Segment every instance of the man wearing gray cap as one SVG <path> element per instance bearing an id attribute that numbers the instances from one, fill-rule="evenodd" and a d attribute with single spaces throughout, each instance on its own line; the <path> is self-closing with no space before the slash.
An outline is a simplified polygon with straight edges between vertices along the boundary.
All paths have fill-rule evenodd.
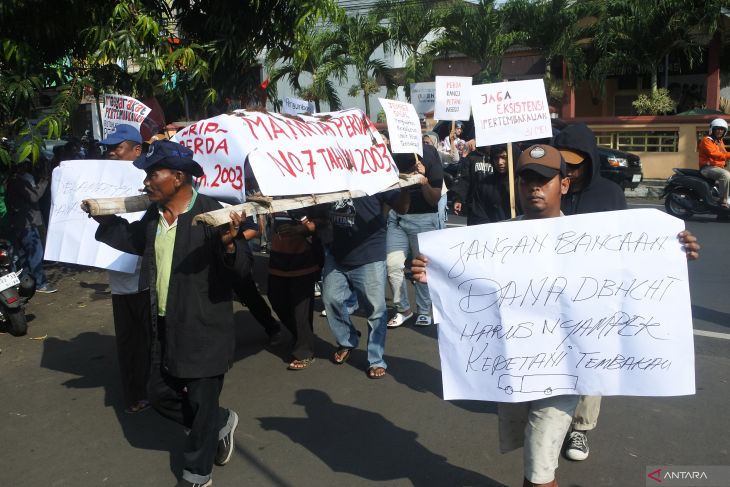
<path id="1" fill-rule="evenodd" d="M 219 407 L 219 399 L 225 374 L 233 363 L 235 347 L 231 283 L 234 276 L 246 276 L 250 270 L 252 255 L 246 243 L 236 239 L 244 216 L 231 212 L 229 226 L 221 230 L 191 223 L 196 215 L 222 208 L 218 202 L 197 192 L 193 186 L 193 177 L 204 175 L 203 169 L 193 158 L 192 151 L 174 142 L 163 140 L 152 143 L 148 152 L 134 161 L 135 166 L 146 171 L 144 186 L 152 204 L 140 221 L 131 223 L 117 216 L 94 217 L 100 224 L 95 238 L 119 250 L 142 256 L 141 284 L 150 288 L 152 331 L 152 364 L 148 386 L 148 399 L 160 414 L 183 425 L 189 430 L 184 447 L 183 475 L 176 487 L 203 487 L 212 485 L 212 464 L 224 465 L 229 461 L 234 448 L 233 437 L 238 421 L 236 412 Z"/>

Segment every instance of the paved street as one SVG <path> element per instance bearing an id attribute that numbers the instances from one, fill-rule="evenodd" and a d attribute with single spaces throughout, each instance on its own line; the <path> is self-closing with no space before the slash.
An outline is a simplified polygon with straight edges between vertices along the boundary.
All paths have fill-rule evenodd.
<path id="1" fill-rule="evenodd" d="M 381 485 L 386 486 L 521 486 L 521 451 L 499 455 L 495 409 L 492 403 L 442 400 L 436 328 L 418 329 L 408 326 L 389 331 L 386 352 L 389 368 L 387 378 L 377 381 L 366 379 L 363 342 L 348 363 L 338 367 L 329 361 L 335 345 L 324 318 L 316 316 L 317 360 L 307 371 L 286 371 L 287 349 L 268 350 L 264 333 L 244 308 L 236 306 L 237 362 L 226 378 L 221 404 L 235 409 L 240 417 L 234 457 L 227 467 L 213 469 L 214 486 L 308 487 Z M 60 290 L 57 294 L 36 296 L 26 310 L 33 317 L 27 337 L 0 336 L 0 486 L 18 487 L 77 486 L 173 486 L 181 472 L 182 430 L 150 410 L 133 416 L 123 413 L 106 273 L 54 265 L 50 274 Z M 557 474 L 561 487 L 643 486 L 646 465 L 730 465 L 728 408 L 730 372 L 730 301 L 728 293 L 730 223 L 704 218 L 687 224 L 702 242 L 701 259 L 689 265 L 695 330 L 697 395 L 665 398 L 605 397 L 598 428 L 590 436 L 591 456 L 579 464 L 562 460 Z M 265 256 L 257 256 L 258 281 L 264 285 Z M 658 200 L 635 199 L 631 205 L 659 205 Z M 365 332 L 365 319 L 356 317 L 356 325 Z"/>

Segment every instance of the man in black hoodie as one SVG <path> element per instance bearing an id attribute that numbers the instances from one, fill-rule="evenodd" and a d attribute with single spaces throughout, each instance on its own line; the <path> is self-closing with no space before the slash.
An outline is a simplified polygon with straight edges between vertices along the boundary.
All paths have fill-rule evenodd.
<path id="1" fill-rule="evenodd" d="M 620 186 L 611 181 L 600 176 L 600 163 L 594 134 L 585 124 L 579 123 L 567 126 L 554 137 L 552 145 L 560 150 L 566 162 L 567 175 L 570 180 L 569 192 L 562 197 L 561 210 L 566 215 L 570 215 L 627 209 L 626 199 Z M 565 456 L 569 459 L 577 461 L 587 459 L 589 452 L 586 432 L 595 428 L 600 410 L 601 396 L 581 396 L 575 411 L 565 450 Z"/>

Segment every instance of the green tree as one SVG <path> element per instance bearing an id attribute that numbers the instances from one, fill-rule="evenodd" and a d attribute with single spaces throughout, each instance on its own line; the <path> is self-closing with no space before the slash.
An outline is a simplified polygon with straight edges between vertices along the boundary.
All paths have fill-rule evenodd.
<path id="1" fill-rule="evenodd" d="M 375 9 L 375 14 L 386 22 L 391 44 L 406 60 L 403 82 L 406 95 L 410 101 L 410 83 L 432 80 L 433 76 L 432 62 L 433 58 L 431 53 L 428 39 L 440 26 L 441 15 L 438 6 L 441 2 L 433 0 L 427 0 L 423 2 L 404 2 L 396 0 L 380 0 Z"/>
<path id="2" fill-rule="evenodd" d="M 503 10 L 499 8 L 497 1 L 493 0 L 481 0 L 475 4 L 464 2 L 453 2 L 449 4 L 442 17 L 443 30 L 432 46 L 432 52 L 440 54 L 451 52 L 459 52 L 471 58 L 479 64 L 481 70 L 474 77 L 475 83 L 493 82 L 499 78 L 502 60 L 507 49 L 525 38 L 525 33 L 509 29 Z"/>
<path id="3" fill-rule="evenodd" d="M 615 74 L 637 72 L 650 75 L 650 88 L 654 93 L 658 87 L 658 68 L 668 54 L 679 55 L 691 65 L 701 59 L 702 50 L 692 31 L 697 22 L 698 4 L 693 0 L 658 0 L 637 2 L 632 0 L 612 0 L 608 2 L 596 2 L 598 10 L 598 20 L 594 44 L 599 54 L 594 72 L 604 74 L 611 73 Z"/>
<path id="4" fill-rule="evenodd" d="M 314 101 L 317 113 L 321 111 L 320 102 L 325 101 L 328 105 L 330 110 L 339 110 L 342 105 L 332 78 L 341 81 L 346 77 L 347 68 L 334 43 L 337 35 L 333 30 L 309 30 L 298 37 L 294 47 L 273 49 L 267 53 L 267 65 L 269 69 L 269 78 L 273 86 L 271 90 L 275 93 L 275 83 L 281 79 L 286 79 L 291 87 L 302 97 L 310 101 Z M 311 83 L 305 86 L 301 84 L 302 75 L 311 77 Z"/>
<path id="5" fill-rule="evenodd" d="M 349 95 L 355 96 L 362 92 L 364 98 L 366 115 L 370 116 L 370 95 L 377 93 L 380 88 L 377 78 L 382 78 L 386 87 L 389 92 L 396 88 L 396 83 L 388 67 L 382 59 L 373 59 L 373 55 L 378 48 L 382 47 L 387 51 L 388 32 L 380 23 L 377 17 L 371 13 L 367 15 L 348 16 L 340 20 L 337 26 L 335 44 L 344 64 L 353 68 L 356 74 L 357 83 L 350 88 Z"/>

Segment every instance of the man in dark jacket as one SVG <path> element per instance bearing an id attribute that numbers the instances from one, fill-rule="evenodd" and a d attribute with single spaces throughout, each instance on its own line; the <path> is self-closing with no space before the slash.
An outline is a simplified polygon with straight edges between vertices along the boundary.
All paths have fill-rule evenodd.
<path id="1" fill-rule="evenodd" d="M 245 242 L 236 240 L 243 217 L 231 212 L 231 219 L 226 232 L 201 225 L 193 227 L 192 220 L 196 215 L 222 208 L 218 202 L 196 192 L 192 185 L 192 176 L 203 176 L 203 170 L 192 158 L 192 151 L 172 141 L 155 141 L 147 152 L 134 161 L 135 166 L 146 171 L 144 186 L 152 204 L 140 221 L 131 223 L 117 216 L 95 217 L 100 224 L 95 238 L 123 252 L 142 255 L 141 288 L 149 287 L 152 313 L 152 365 L 148 387 L 149 401 L 160 414 L 185 426 L 190 431 L 185 441 L 183 477 L 176 486 L 207 486 L 212 484 L 211 475 L 213 463 L 223 465 L 228 462 L 233 450 L 233 436 L 238 420 L 236 412 L 218 407 L 225 372 L 232 366 L 235 346 L 231 284 L 233 276 L 246 276 L 253 258 Z"/>
<path id="2" fill-rule="evenodd" d="M 43 293 L 54 293 L 58 290 L 49 284 L 43 268 L 44 244 L 39 230 L 43 225 L 43 219 L 39 206 L 39 202 L 48 189 L 49 179 L 45 175 L 36 180 L 32 172 L 32 166 L 29 161 L 21 164 L 13 176 L 7 182 L 6 198 L 9 214 L 9 226 L 15 238 L 18 251 L 18 269 L 23 269 L 23 274 L 30 274 L 35 281 L 37 291 Z"/>
<path id="3" fill-rule="evenodd" d="M 454 201 L 454 212 L 460 215 L 465 205 L 467 216 L 467 225 L 469 226 L 502 221 L 510 218 L 509 182 L 507 160 L 507 149 L 505 145 L 497 145 L 489 149 L 489 155 L 485 152 L 486 148 L 478 148 L 463 160 L 465 174 L 461 175 L 456 190 L 457 195 Z"/>
<path id="4" fill-rule="evenodd" d="M 622 210 L 627 208 L 625 196 L 619 185 L 600 176 L 600 163 L 594 134 L 585 124 L 581 123 L 568 126 L 553 138 L 553 145 L 560 150 L 566 162 L 567 174 L 570 179 L 570 187 L 568 193 L 562 198 L 561 209 L 565 215 L 581 214 L 606 211 Z M 577 461 L 587 459 L 589 452 L 586 432 L 596 427 L 602 398 L 598 396 L 581 396 L 575 411 L 571 429 L 568 435 L 565 451 L 565 457 Z"/>

